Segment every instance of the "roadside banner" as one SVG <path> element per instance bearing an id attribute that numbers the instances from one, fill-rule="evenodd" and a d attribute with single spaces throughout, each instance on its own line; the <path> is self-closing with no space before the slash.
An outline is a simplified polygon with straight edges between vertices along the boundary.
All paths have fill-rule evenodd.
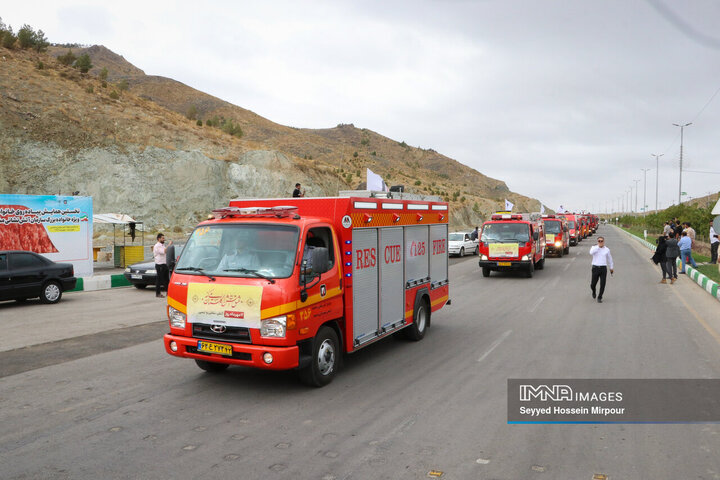
<path id="1" fill-rule="evenodd" d="M 93 235 L 92 222 L 92 197 L 39 195 L 0 194 L 0 250 L 23 250 L 38 253 L 55 262 L 73 263 L 75 276 L 91 276 L 93 272 L 92 239 Z"/>

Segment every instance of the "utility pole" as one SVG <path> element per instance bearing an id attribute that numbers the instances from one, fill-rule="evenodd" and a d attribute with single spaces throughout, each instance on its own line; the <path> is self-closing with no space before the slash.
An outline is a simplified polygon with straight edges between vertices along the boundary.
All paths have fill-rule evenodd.
<path id="1" fill-rule="evenodd" d="M 638 184 L 640 180 L 639 179 L 635 179 L 633 180 L 635 183 L 635 213 L 639 212 L 638 211 Z"/>
<path id="2" fill-rule="evenodd" d="M 647 207 L 646 202 L 646 174 L 648 170 L 651 170 L 648 168 L 646 169 L 641 169 L 644 173 L 644 188 L 643 203 L 643 207 L 642 212 L 643 210 L 643 216 L 645 216 Z"/>
<path id="3" fill-rule="evenodd" d="M 684 127 L 692 125 L 692 122 L 683 125 L 677 124 L 672 125 L 680 127 L 681 131 L 681 143 L 680 150 L 679 171 L 679 188 L 678 205 L 682 204 L 682 177 L 683 155 L 683 143 Z"/>
<path id="4" fill-rule="evenodd" d="M 665 155 L 663 154 L 650 154 L 656 158 L 656 194 L 655 209 L 657 213 L 659 211 L 658 196 L 658 190 L 659 168 L 659 157 Z"/>

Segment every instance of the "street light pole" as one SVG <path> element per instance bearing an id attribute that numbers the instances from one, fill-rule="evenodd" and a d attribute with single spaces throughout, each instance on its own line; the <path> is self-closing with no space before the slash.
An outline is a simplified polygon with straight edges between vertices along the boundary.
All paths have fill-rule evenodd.
<path id="1" fill-rule="evenodd" d="M 658 190 L 659 168 L 659 157 L 665 155 L 663 154 L 650 154 L 656 158 L 656 196 L 655 209 L 657 213 L 659 211 L 658 198 Z"/>
<path id="2" fill-rule="evenodd" d="M 648 168 L 646 169 L 641 169 L 644 173 L 644 188 L 643 203 L 643 207 L 642 212 L 643 210 L 643 216 L 647 215 L 646 214 L 646 174 L 648 170 L 651 170 Z"/>
<path id="3" fill-rule="evenodd" d="M 681 194 L 682 196 L 682 176 L 683 154 L 683 143 L 684 127 L 692 125 L 692 122 L 683 125 L 677 124 L 672 125 L 680 127 L 681 131 L 681 143 L 680 150 L 679 173 L 679 190 L 678 205 L 682 204 Z"/>
<path id="4" fill-rule="evenodd" d="M 635 179 L 633 180 L 635 183 L 635 213 L 639 212 L 638 211 L 638 184 L 640 180 L 639 179 Z"/>

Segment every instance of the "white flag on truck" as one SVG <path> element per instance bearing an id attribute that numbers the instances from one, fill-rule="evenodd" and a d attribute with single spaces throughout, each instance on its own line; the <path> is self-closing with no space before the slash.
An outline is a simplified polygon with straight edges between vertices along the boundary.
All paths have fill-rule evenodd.
<path id="1" fill-rule="evenodd" d="M 545 209 L 543 204 L 541 203 L 540 213 L 541 215 L 545 213 Z"/>
<path id="2" fill-rule="evenodd" d="M 514 204 L 506 199 L 505 200 L 505 210 L 508 211 L 512 211 L 512 209 L 514 206 Z"/>
<path id="3" fill-rule="evenodd" d="M 369 168 L 367 169 L 366 188 L 369 191 L 387 191 L 388 189 L 386 185 L 381 176 L 374 173 Z"/>

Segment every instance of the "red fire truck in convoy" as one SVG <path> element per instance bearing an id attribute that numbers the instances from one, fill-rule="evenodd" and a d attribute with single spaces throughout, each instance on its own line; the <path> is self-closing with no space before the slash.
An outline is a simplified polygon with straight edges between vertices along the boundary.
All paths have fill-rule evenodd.
<path id="1" fill-rule="evenodd" d="M 570 246 L 577 246 L 579 242 L 583 239 L 579 222 L 579 215 L 572 213 L 566 213 L 558 215 L 558 216 L 565 219 L 568 225 L 570 240 Z"/>
<path id="2" fill-rule="evenodd" d="M 342 353 L 350 353 L 401 330 L 412 340 L 422 340 L 430 324 L 431 314 L 449 303 L 447 236 L 448 232 L 448 204 L 444 202 L 355 196 L 351 197 L 235 200 L 227 207 L 212 211 L 215 217 L 198 225 L 186 244 L 173 273 L 166 300 L 170 332 L 164 336 L 165 349 L 171 355 L 194 359 L 199 367 L 207 371 L 222 371 L 232 364 L 277 370 L 298 369 L 303 382 L 320 387 L 334 378 Z"/>
<path id="3" fill-rule="evenodd" d="M 546 250 L 548 254 L 554 253 L 561 257 L 565 254 L 569 254 L 570 239 L 567 221 L 563 218 L 552 215 L 542 215 L 546 241 Z"/>
<path id="4" fill-rule="evenodd" d="M 528 215 L 504 213 L 500 213 L 491 215 L 491 219 L 483 224 L 479 248 L 479 263 L 484 277 L 489 277 L 491 271 L 524 270 L 527 277 L 532 277 L 535 269 L 543 269 L 545 260 L 545 238 L 543 222 L 539 217 L 531 219 Z"/>

